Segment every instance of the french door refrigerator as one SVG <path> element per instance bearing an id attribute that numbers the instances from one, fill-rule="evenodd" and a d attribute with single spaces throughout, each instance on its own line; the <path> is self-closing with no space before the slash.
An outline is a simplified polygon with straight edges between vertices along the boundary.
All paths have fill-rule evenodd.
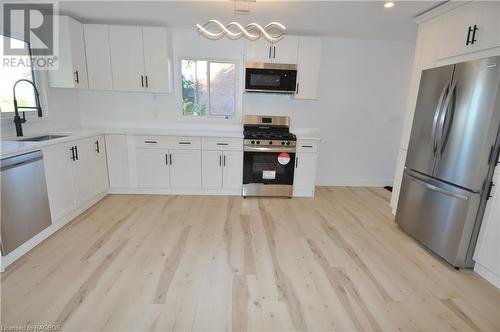
<path id="1" fill-rule="evenodd" d="M 412 130 L 407 155 L 396 218 L 398 225 L 422 244 L 455 267 L 472 267 L 474 263 L 472 257 L 487 200 L 491 191 L 493 172 L 498 160 L 500 141 L 499 133 L 500 123 L 500 56 L 429 69 L 422 72 Z"/>

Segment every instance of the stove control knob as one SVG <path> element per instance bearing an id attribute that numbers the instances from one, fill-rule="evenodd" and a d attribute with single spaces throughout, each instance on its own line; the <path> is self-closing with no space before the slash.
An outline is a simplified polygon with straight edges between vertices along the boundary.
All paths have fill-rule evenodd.
<path id="1" fill-rule="evenodd" d="M 269 141 L 269 145 L 272 145 L 274 143 L 271 141 Z"/>
<path id="2" fill-rule="evenodd" d="M 283 141 L 282 140 L 281 145 L 285 145 L 285 142 Z"/>
<path id="3" fill-rule="evenodd" d="M 286 142 L 286 145 L 290 145 L 290 142 Z"/>
<path id="4" fill-rule="evenodd" d="M 256 141 L 256 144 L 260 144 L 260 141 Z"/>
<path id="5" fill-rule="evenodd" d="M 253 140 L 252 139 L 251 144 L 255 144 L 255 141 Z"/>

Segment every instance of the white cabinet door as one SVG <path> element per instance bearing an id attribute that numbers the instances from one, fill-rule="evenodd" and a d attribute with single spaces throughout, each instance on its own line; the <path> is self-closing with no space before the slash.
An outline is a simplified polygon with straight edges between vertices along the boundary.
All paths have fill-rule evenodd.
<path id="1" fill-rule="evenodd" d="M 129 91 L 145 91 L 144 72 L 144 56 L 143 51 L 142 28 L 131 26 L 109 26 L 110 54 L 111 52 L 112 74 L 113 86 L 114 90 Z"/>
<path id="2" fill-rule="evenodd" d="M 203 188 L 208 189 L 221 189 L 223 184 L 222 174 L 223 174 L 222 164 L 223 152 L 221 151 L 202 151 L 202 182 Z"/>
<path id="3" fill-rule="evenodd" d="M 248 63 L 252 62 L 263 63 L 272 63 L 272 45 L 268 41 L 263 38 L 259 39 L 255 41 L 246 40 L 246 62 Z"/>
<path id="4" fill-rule="evenodd" d="M 243 151 L 224 151 L 222 160 L 223 168 L 223 178 L 222 183 L 224 189 L 242 189 L 243 161 Z"/>
<path id="5" fill-rule="evenodd" d="M 66 16 L 58 16 L 54 18 L 59 20 L 59 54 L 57 66 L 58 70 L 48 70 L 48 76 L 50 87 L 88 89 L 87 73 L 85 53 L 83 25 L 70 17 Z"/>
<path id="6" fill-rule="evenodd" d="M 74 163 L 71 159 L 70 144 L 64 144 L 55 146 L 43 151 L 45 174 L 52 220 L 53 223 L 58 221 L 67 214 L 74 210 L 77 205 L 75 186 L 72 169 Z"/>
<path id="7" fill-rule="evenodd" d="M 136 150 L 136 158 L 137 176 L 138 186 L 141 188 L 169 188 L 170 184 L 169 177 L 169 169 L 167 155 L 168 157 L 168 150 L 158 149 L 143 149 L 141 148 Z"/>
<path id="8" fill-rule="evenodd" d="M 273 44 L 272 51 L 272 62 L 274 63 L 293 64 L 297 64 L 298 50 L 298 40 L 299 40 L 297 36 L 286 36 L 277 43 Z"/>
<path id="9" fill-rule="evenodd" d="M 94 151 L 93 138 L 76 141 L 74 145 L 76 148 L 75 152 L 76 160 L 73 164 L 73 175 L 75 179 L 76 187 L 75 185 L 78 205 L 81 205 L 87 202 L 97 194 L 96 190 L 94 172 L 95 158 Z"/>
<path id="10" fill-rule="evenodd" d="M 109 34 L 107 25 L 85 24 L 84 26 L 85 46 L 85 50 L 87 62 L 88 84 L 90 89 L 107 90 L 112 90 L 113 88 L 111 65 L 111 59 L 109 45 Z"/>
<path id="11" fill-rule="evenodd" d="M 148 92 L 165 93 L 171 93 L 171 87 L 170 61 L 169 46 L 169 42 L 166 28 L 161 27 L 142 27 L 143 35 L 144 60 L 145 68 L 145 87 Z"/>
<path id="12" fill-rule="evenodd" d="M 171 188 L 191 188 L 189 189 L 201 188 L 202 184 L 201 178 L 202 170 L 201 150 L 170 150 L 169 153 L 170 175 Z"/>
<path id="13" fill-rule="evenodd" d="M 321 39 L 317 37 L 300 37 L 298 44 L 298 56 L 297 79 L 297 87 L 295 97 L 297 99 L 316 99 L 318 96 L 321 53 Z"/>
<path id="14" fill-rule="evenodd" d="M 103 135 L 93 138 L 94 158 L 94 174 L 95 182 L 96 194 L 99 194 L 107 190 L 108 186 L 108 175 L 106 155 L 105 143 Z"/>
<path id="15" fill-rule="evenodd" d="M 107 161 L 109 180 L 109 186 L 112 188 L 126 188 L 130 186 L 130 182 L 127 139 L 126 135 L 118 135 L 106 135 L 105 139 L 106 147 Z"/>
<path id="16" fill-rule="evenodd" d="M 477 24 L 478 24 L 477 41 L 473 46 L 478 50 L 482 50 L 500 46 L 500 1 L 481 1 L 479 4 Z"/>
<path id="17" fill-rule="evenodd" d="M 470 3 L 455 9 L 443 15 L 443 25 L 441 30 L 434 33 L 440 33 L 440 47 L 438 55 L 440 59 L 463 54 L 474 51 L 474 46 L 471 44 L 467 45 L 467 39 L 472 40 L 472 36 L 469 33 L 469 28 L 475 26 L 478 12 L 478 7 L 475 3 Z"/>
<path id="18" fill-rule="evenodd" d="M 293 187 L 295 191 L 314 191 L 315 187 L 316 173 L 317 157 L 317 153 L 297 153 L 296 156 L 294 178 L 294 183 Z"/>
<path id="19" fill-rule="evenodd" d="M 477 245 L 474 255 L 474 260 L 494 274 L 500 279 L 500 174 L 497 174 L 494 183 L 496 184 L 492 193 L 492 197 L 488 202 L 484 218 L 482 223 Z"/>

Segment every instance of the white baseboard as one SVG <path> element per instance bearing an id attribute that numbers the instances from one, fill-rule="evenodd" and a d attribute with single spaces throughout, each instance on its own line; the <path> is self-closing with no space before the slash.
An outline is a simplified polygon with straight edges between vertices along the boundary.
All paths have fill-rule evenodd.
<path id="1" fill-rule="evenodd" d="M 109 191 L 110 194 L 133 194 L 144 195 L 148 194 L 153 195 L 206 195 L 229 196 L 242 196 L 242 189 L 165 189 L 143 188 L 110 188 Z"/>
<path id="2" fill-rule="evenodd" d="M 393 179 L 382 180 L 364 179 L 319 179 L 316 181 L 316 185 L 321 186 L 335 186 L 358 187 L 379 187 L 392 186 L 394 181 Z"/>
<path id="3" fill-rule="evenodd" d="M 107 195 L 107 192 L 103 192 L 81 206 L 76 210 L 66 215 L 51 225 L 17 248 L 8 254 L 1 257 L 0 262 L 0 271 L 4 272 L 7 267 L 23 256 L 35 247 L 48 238 L 64 226 L 73 220 Z"/>
<path id="4" fill-rule="evenodd" d="M 314 190 L 309 191 L 305 190 L 294 190 L 293 193 L 293 197 L 314 197 Z"/>
<path id="5" fill-rule="evenodd" d="M 480 264 L 476 262 L 474 268 L 474 272 L 475 272 L 483 278 L 492 284 L 496 287 L 500 289 L 500 275 L 498 275 L 493 272 Z"/>

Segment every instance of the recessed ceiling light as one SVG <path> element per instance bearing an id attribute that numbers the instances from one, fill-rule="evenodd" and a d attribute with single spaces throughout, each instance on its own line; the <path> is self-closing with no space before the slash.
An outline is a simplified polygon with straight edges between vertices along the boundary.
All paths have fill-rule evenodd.
<path id="1" fill-rule="evenodd" d="M 384 5 L 385 8 L 390 8 L 394 6 L 394 2 L 386 2 Z"/>

